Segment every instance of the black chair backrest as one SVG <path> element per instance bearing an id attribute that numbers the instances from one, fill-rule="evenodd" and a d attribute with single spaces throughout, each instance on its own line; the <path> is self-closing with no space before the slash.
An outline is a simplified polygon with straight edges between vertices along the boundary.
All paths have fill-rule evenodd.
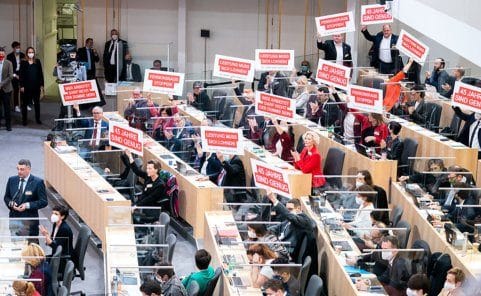
<path id="1" fill-rule="evenodd" d="M 401 218 L 403 213 L 403 209 L 402 207 L 398 205 L 399 206 L 395 206 L 391 212 L 390 217 L 391 226 L 394 227 L 398 224 Z"/>
<path id="2" fill-rule="evenodd" d="M 437 252 L 432 254 L 429 261 L 428 270 L 428 276 L 431 284 L 428 296 L 436 296 L 439 294 L 443 287 L 448 270 L 452 268 L 452 265 L 450 255 L 445 253 L 444 254 L 440 252 Z"/>
<path id="3" fill-rule="evenodd" d="M 404 249 L 406 248 L 409 238 L 411 230 L 411 226 L 410 223 L 404 220 L 402 220 L 398 222 L 395 227 L 400 228 L 405 228 L 405 230 L 397 230 L 393 232 L 397 235 L 399 242 L 399 248 Z"/>
<path id="4" fill-rule="evenodd" d="M 422 240 L 415 240 L 410 248 L 415 249 L 424 249 L 424 252 L 414 252 L 412 256 L 412 274 L 421 273 L 422 273 L 426 274 L 427 272 L 430 256 L 431 258 L 431 252 L 429 244 L 426 241 Z"/>
<path id="5" fill-rule="evenodd" d="M 435 131 L 437 132 L 439 128 L 439 124 L 441 116 L 442 108 L 441 106 L 435 103 L 430 102 L 426 102 L 426 111 L 427 116 L 426 121 L 426 128 L 430 130 Z"/>
<path id="6" fill-rule="evenodd" d="M 343 166 L 345 157 L 345 152 L 340 149 L 335 147 L 331 147 L 328 151 L 327 155 L 324 162 L 323 173 L 325 175 L 342 175 Z M 328 178 L 326 176 L 326 180 L 331 187 L 342 188 L 342 180 L 340 177 Z"/>
<path id="7" fill-rule="evenodd" d="M 323 288 L 323 283 L 322 279 L 318 276 L 313 274 L 309 280 L 305 293 L 305 295 L 314 296 L 320 296 Z"/>
<path id="8" fill-rule="evenodd" d="M 220 105 L 221 100 L 224 99 L 224 101 L 227 94 L 225 91 L 221 90 L 214 90 L 212 94 L 212 97 L 210 101 L 210 105 L 209 107 L 210 111 L 215 111 L 215 113 L 210 113 L 213 115 L 215 114 L 215 118 L 218 119 L 219 119 L 220 111 L 221 110 Z"/>
<path id="9" fill-rule="evenodd" d="M 164 227 L 158 228 L 159 230 L 160 239 L 159 240 L 159 244 L 164 244 L 166 240 L 166 239 L 170 224 L 170 217 L 167 213 L 163 212 L 162 211 L 159 217 L 159 223 L 160 225 L 164 225 Z"/>
<path id="10" fill-rule="evenodd" d="M 85 275 L 84 260 L 88 245 L 88 241 L 91 235 L 91 231 L 89 227 L 84 224 L 83 223 L 80 227 L 76 243 L 73 252 L 72 256 L 72 260 L 75 264 L 75 268 L 79 273 L 80 278 L 83 280 L 85 279 Z"/>
<path id="11" fill-rule="evenodd" d="M 189 296 L 197 296 L 199 294 L 199 290 L 200 288 L 197 282 L 195 281 L 191 281 L 188 287 L 187 292 Z"/>
<path id="12" fill-rule="evenodd" d="M 304 255 L 306 251 L 308 242 L 308 237 L 309 236 L 305 235 L 304 236 L 299 247 L 299 250 L 298 255 L 296 261 L 297 264 L 302 264 Z"/>
<path id="13" fill-rule="evenodd" d="M 234 102 L 231 98 L 227 98 L 224 103 L 223 108 L 222 110 L 221 108 L 221 114 L 219 120 L 222 120 L 222 123 L 229 127 L 233 127 L 233 125 L 237 108 L 233 107 L 234 103 Z"/>
<path id="14" fill-rule="evenodd" d="M 403 139 L 404 147 L 401 157 L 401 161 L 400 165 L 403 165 L 408 167 L 405 169 L 405 173 L 408 174 L 412 172 L 412 167 L 414 163 L 412 160 L 409 160 L 409 157 L 415 157 L 417 152 L 418 145 L 417 141 L 411 138 L 405 138 Z"/>
<path id="15" fill-rule="evenodd" d="M 222 272 L 222 270 L 219 266 L 215 271 L 215 274 L 213 278 L 208 282 L 206 290 L 203 295 L 204 296 L 212 296 L 214 292 L 216 286 L 220 276 Z"/>
<path id="16" fill-rule="evenodd" d="M 67 288 L 68 295 L 69 293 L 70 295 L 71 285 L 71 284 L 75 275 L 75 267 L 74 263 L 70 260 L 68 261 L 67 261 L 63 275 L 62 284 L 62 286 Z"/>
<path id="17" fill-rule="evenodd" d="M 298 140 L 296 148 L 296 151 L 299 153 L 301 153 L 304 147 L 304 141 L 302 135 L 301 135 Z"/>
<path id="18" fill-rule="evenodd" d="M 63 286 L 61 286 L 58 291 L 57 294 L 57 296 L 67 296 L 69 292 L 67 288 Z"/>
<path id="19" fill-rule="evenodd" d="M 172 260 L 174 252 L 177 239 L 175 235 L 171 233 L 167 237 L 166 242 L 168 246 L 168 252 L 167 261 L 170 265 L 172 262 Z"/>
<path id="20" fill-rule="evenodd" d="M 319 276 L 320 276 L 324 283 L 323 288 L 324 295 L 328 295 L 328 289 L 329 269 L 329 259 L 326 252 L 324 250 L 321 255 L 320 266 Z"/>
<path id="21" fill-rule="evenodd" d="M 305 291 L 309 273 L 310 268 L 312 261 L 310 256 L 307 256 L 304 261 L 299 274 L 298 281 L 299 279 L 300 294 L 303 296 Z"/>
<path id="22" fill-rule="evenodd" d="M 450 124 L 450 127 L 451 131 L 454 135 L 454 137 L 456 137 L 458 136 L 461 123 L 461 119 L 455 114 L 454 113 Z"/>
<path id="23" fill-rule="evenodd" d="M 52 281 L 53 286 L 58 286 L 58 273 L 61 259 L 62 247 L 61 245 L 58 245 L 55 252 L 51 257 L 50 262 L 51 269 Z"/>

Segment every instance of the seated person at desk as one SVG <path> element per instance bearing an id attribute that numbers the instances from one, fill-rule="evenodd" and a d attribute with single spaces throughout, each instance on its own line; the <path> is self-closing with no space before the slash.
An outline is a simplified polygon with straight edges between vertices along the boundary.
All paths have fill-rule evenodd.
<path id="1" fill-rule="evenodd" d="M 380 147 L 382 140 L 386 140 L 389 133 L 386 123 L 384 121 L 382 114 L 371 113 L 367 116 L 359 113 L 355 115 L 357 120 L 361 123 L 361 139 L 360 143 L 365 146 L 370 147 Z"/>
<path id="2" fill-rule="evenodd" d="M 137 166 L 132 155 L 130 151 L 126 150 L 125 153 L 128 156 L 129 160 L 130 167 L 137 176 L 144 179 L 144 188 L 141 195 L 137 200 L 133 202 L 134 207 L 142 207 L 146 206 L 151 207 L 162 207 L 162 209 L 170 209 L 170 205 L 166 204 L 161 204 L 159 201 L 166 197 L 165 191 L 166 187 L 164 182 L 159 176 L 161 168 L 160 163 L 156 162 L 158 161 L 150 160 L 148 161 L 146 167 L 146 172 Z M 147 216 L 154 216 L 158 217 L 158 210 L 148 209 L 150 210 L 144 210 Z"/>
<path id="3" fill-rule="evenodd" d="M 475 226 L 475 221 L 474 221 L 479 214 L 479 208 L 467 207 L 458 207 L 465 204 L 466 206 L 473 205 L 477 205 L 476 197 L 473 197 L 470 190 L 462 190 L 464 189 L 468 189 L 471 187 L 464 183 L 456 183 L 454 188 L 460 188 L 455 195 L 455 199 L 453 203 L 447 208 L 449 212 L 447 214 L 448 217 L 456 226 L 462 233 L 466 232 L 473 233 Z"/>
<path id="4" fill-rule="evenodd" d="M 197 109 L 201 111 L 209 111 L 210 109 L 210 99 L 205 90 L 201 90 L 202 88 L 202 83 L 199 81 L 197 81 L 193 83 L 193 92 L 191 93 L 192 92 L 187 93 L 187 99 L 190 105 Z"/>
<path id="5" fill-rule="evenodd" d="M 152 68 L 149 69 L 153 70 L 158 70 L 158 71 L 162 70 L 162 64 L 161 60 L 156 59 L 156 60 L 153 61 L 153 65 Z"/>
<path id="6" fill-rule="evenodd" d="M 404 144 L 401 139 L 399 135 L 402 127 L 400 123 L 392 121 L 388 124 L 389 134 L 386 140 L 381 140 L 381 148 L 386 150 L 387 159 L 394 160 L 398 160 L 398 165 L 401 160 L 402 153 L 404 148 Z"/>
<path id="7" fill-rule="evenodd" d="M 297 257 L 300 245 L 305 236 L 313 231 L 312 221 L 306 214 L 302 212 L 300 200 L 296 198 L 290 199 L 285 206 L 279 202 L 276 193 L 268 192 L 267 197 L 273 205 L 272 211 L 274 211 L 279 215 L 281 222 L 280 224 L 270 227 L 269 230 L 278 237 L 280 241 L 291 243 L 287 247 L 292 259 Z"/>
<path id="8" fill-rule="evenodd" d="M 291 151 L 294 161 L 294 165 L 296 169 L 300 169 L 304 174 L 312 174 L 312 193 L 318 196 L 326 182 L 325 178 L 322 172 L 322 159 L 317 149 L 317 145 L 319 145 L 320 139 L 319 135 L 311 131 L 308 131 L 303 134 L 302 138 L 304 142 L 304 147 L 300 154 L 296 151 Z"/>
<path id="9" fill-rule="evenodd" d="M 12 287 L 14 291 L 16 296 L 42 296 L 35 288 L 34 284 L 31 282 L 17 280 L 13 282 Z"/>
<path id="10" fill-rule="evenodd" d="M 191 162 L 194 150 L 194 143 L 192 137 L 195 133 L 195 131 L 192 127 L 192 123 L 184 117 L 177 113 L 173 115 L 175 125 L 176 126 L 172 128 L 174 145 L 171 151 L 184 161 L 187 163 Z"/>
<path id="11" fill-rule="evenodd" d="M 270 117 L 263 117 L 259 116 L 254 120 L 253 118 L 247 119 L 251 129 L 248 132 L 247 138 L 251 140 L 260 146 L 274 154 L 276 147 L 274 142 L 277 131 L 274 125 L 274 123 Z M 259 126 L 257 119 L 261 120 Z"/>
<path id="12" fill-rule="evenodd" d="M 120 81 L 142 82 L 143 81 L 141 71 L 139 64 L 133 63 L 132 62 L 132 57 L 130 53 L 125 54 L 125 63 L 122 69 L 122 71 L 120 77 Z"/>
<path id="13" fill-rule="evenodd" d="M 51 269 L 49 264 L 46 259 L 45 254 L 43 250 L 39 245 L 34 243 L 30 243 L 23 249 L 21 253 L 22 259 L 26 265 L 26 270 L 28 270 L 27 279 L 36 279 L 40 281 L 33 281 L 35 288 L 41 295 L 48 296 L 53 296 L 54 294 L 52 286 Z"/>
<path id="14" fill-rule="evenodd" d="M 200 160 L 200 172 L 204 177 L 200 178 L 204 180 L 209 180 L 215 184 L 217 184 L 218 178 L 223 168 L 221 161 L 218 158 L 216 153 L 210 153 L 202 152 L 206 155 Z"/>
<path id="15" fill-rule="evenodd" d="M 408 269 L 408 263 L 406 259 L 396 250 L 391 251 L 385 251 L 381 252 L 382 259 L 388 261 L 388 267 L 381 276 L 378 276 L 379 281 L 382 283 L 384 288 L 389 295 L 404 295 L 407 287 L 407 282 L 411 275 Z M 398 249 L 399 243 L 397 237 L 393 236 L 387 236 L 382 238 L 382 249 Z"/>
<path id="16" fill-rule="evenodd" d="M 390 233 L 386 230 L 382 230 L 387 227 L 386 226 L 383 222 L 377 222 L 376 224 L 372 226 L 373 228 L 370 232 L 369 234 L 365 234 L 361 237 L 357 238 L 353 238 L 354 241 L 358 247 L 361 251 L 364 249 L 376 249 L 380 248 L 382 240 L 383 237 L 388 235 Z"/>
<path id="17" fill-rule="evenodd" d="M 292 97 L 296 102 L 296 113 L 298 114 L 305 115 L 305 109 L 310 95 L 307 89 L 308 84 L 308 80 L 306 76 L 301 76 L 297 78 L 297 80 L 292 82 L 291 84 L 295 87 L 293 92 Z M 291 78 L 292 79 L 291 81 L 296 78 Z"/>
<path id="18" fill-rule="evenodd" d="M 265 295 L 268 296 L 284 296 L 289 295 L 286 290 L 285 285 L 281 280 L 275 279 L 271 279 L 266 282 L 264 286 L 265 288 Z"/>
<path id="19" fill-rule="evenodd" d="M 242 127 L 244 136 L 251 140 L 255 141 L 259 141 L 259 138 L 262 133 L 263 132 L 259 132 L 260 127 L 262 131 L 262 123 L 265 121 L 263 116 L 256 115 L 255 110 L 255 93 L 250 89 L 244 89 L 244 93 L 241 95 L 239 88 L 234 89 L 237 97 L 245 107 L 242 113 L 242 115 L 237 127 Z M 259 142 L 256 143 L 260 144 Z"/>
<path id="20" fill-rule="evenodd" d="M 165 268 L 171 265 L 163 262 L 157 265 L 161 268 L 159 268 L 156 273 L 155 281 L 161 284 L 162 288 L 162 296 L 187 296 L 188 294 L 185 288 L 180 280 L 175 273 L 173 268 Z"/>
<path id="21" fill-rule="evenodd" d="M 274 278 L 279 278 L 282 282 L 285 288 L 287 295 L 296 296 L 300 295 L 300 284 L 298 279 L 293 275 L 293 271 L 291 267 L 285 266 L 272 266 L 274 274 Z M 277 258 L 270 262 L 274 265 L 279 265 L 283 264 L 285 265 L 289 264 L 289 260 L 285 258 Z"/>
<path id="22" fill-rule="evenodd" d="M 108 136 L 108 131 L 109 127 L 107 122 L 102 119 L 103 115 L 103 111 L 102 107 L 97 106 L 92 109 L 92 119 L 84 119 L 78 121 L 78 127 L 82 128 L 86 128 L 85 133 L 83 139 L 92 139 L 86 142 L 87 150 L 104 150 L 107 145 L 108 145 L 108 141 L 100 140 Z M 76 111 L 77 117 L 81 117 L 80 109 L 78 105 L 73 105 L 73 109 Z"/>
<path id="23" fill-rule="evenodd" d="M 69 213 L 69 209 L 66 207 L 61 205 L 53 206 L 52 213 L 50 220 L 53 224 L 53 228 L 51 233 L 42 225 L 39 226 L 40 232 L 45 238 L 46 244 L 52 248 L 52 254 L 55 253 L 58 246 L 62 246 L 62 251 L 61 255 L 65 258 L 62 258 L 60 262 L 59 269 L 62 272 L 66 263 L 66 257 L 73 255 L 73 234 L 71 229 L 69 225 L 67 224 L 66 219 Z"/>
<path id="24" fill-rule="evenodd" d="M 412 103 L 413 101 L 414 105 L 408 107 L 408 112 L 410 120 L 419 125 L 424 126 L 426 123 L 430 114 L 428 114 L 427 106 L 425 103 L 425 87 L 418 85 L 416 85 L 411 88 Z"/>
<path id="25" fill-rule="evenodd" d="M 221 163 L 222 169 L 217 178 L 217 185 L 224 187 L 246 187 L 246 181 L 245 170 L 241 159 L 236 155 L 229 155 L 217 152 L 217 157 Z M 236 202 L 234 203 L 246 202 L 246 193 L 245 189 L 237 188 L 239 189 L 228 189 L 224 191 L 224 196 L 227 202 Z"/>
<path id="26" fill-rule="evenodd" d="M 336 126 L 341 126 L 341 118 L 338 117 L 340 113 L 338 104 L 330 98 L 329 93 L 329 89 L 324 86 L 319 86 L 317 92 L 317 96 L 310 96 L 306 108 L 306 118 L 312 121 L 325 127 Z"/>
<path id="27" fill-rule="evenodd" d="M 124 112 L 124 118 L 126 118 L 130 126 L 141 130 L 146 131 L 147 127 L 147 121 L 152 117 L 156 117 L 157 113 L 156 105 L 152 102 L 151 94 L 148 94 L 146 100 L 142 95 L 142 93 L 138 87 L 133 91 L 132 98 L 129 99 L 128 104 Z"/>
<path id="28" fill-rule="evenodd" d="M 370 172 L 366 170 L 362 170 L 357 173 L 356 179 L 356 189 L 363 185 L 367 185 L 371 187 L 377 193 L 375 197 L 375 202 L 373 203 L 375 208 L 384 209 L 388 209 L 388 202 L 386 192 L 383 188 L 374 184 Z M 389 224 L 389 216 L 388 212 L 379 212 L 378 210 L 379 215 L 384 223 Z"/>
<path id="29" fill-rule="evenodd" d="M 270 249 L 266 244 L 254 244 L 249 247 L 247 254 L 251 265 L 252 264 L 256 264 L 252 266 L 251 275 L 252 284 L 254 288 L 259 288 L 263 287 L 266 282 L 274 277 L 274 272 L 271 266 L 262 264 L 270 264 L 276 257 L 275 252 Z"/>
<path id="30" fill-rule="evenodd" d="M 362 185 L 355 190 L 359 192 L 356 198 L 356 202 L 360 205 L 359 209 L 356 209 L 357 212 L 352 222 L 344 223 L 343 224 L 344 227 L 355 232 L 357 236 L 361 237 L 364 234 L 369 233 L 369 230 L 356 230 L 356 228 L 369 228 L 372 226 L 370 216 L 371 211 L 369 210 L 374 210 L 374 204 L 373 206 L 374 197 L 374 193 L 366 193 L 369 192 L 374 191 L 374 189 L 367 185 Z"/>
<path id="31" fill-rule="evenodd" d="M 276 132 L 274 133 L 272 138 L 269 142 L 271 143 L 271 149 L 266 148 L 275 156 L 280 157 L 283 161 L 291 162 L 292 160 L 291 150 L 293 150 L 294 144 L 294 136 L 292 126 L 288 126 L 287 122 L 283 121 L 274 120 L 270 119 L 270 121 L 274 127 Z"/>
<path id="32" fill-rule="evenodd" d="M 429 159 L 426 163 L 425 171 L 434 173 L 415 173 L 409 176 L 403 176 L 399 177 L 399 182 L 415 183 L 419 184 L 424 190 L 433 195 L 436 196 L 433 190 L 433 186 L 437 183 L 438 180 L 445 178 L 445 174 L 439 173 L 446 171 L 443 160 L 441 159 Z"/>
<path id="33" fill-rule="evenodd" d="M 466 121 L 464 125 L 458 136 L 457 141 L 458 141 L 469 147 L 478 149 L 478 159 L 481 159 L 481 131 L 480 133 L 481 125 L 481 113 L 475 113 L 467 114 L 462 111 L 459 107 L 452 107 L 455 113 L 462 121 Z"/>
<path id="34" fill-rule="evenodd" d="M 418 273 L 420 274 L 415 274 L 411 276 L 407 284 L 406 295 L 409 296 L 421 296 L 428 295 L 429 292 L 430 282 L 427 276 L 424 274 Z"/>
<path id="35" fill-rule="evenodd" d="M 278 244 L 275 242 L 279 242 L 279 239 L 274 235 L 268 232 L 265 224 L 247 224 L 248 236 L 248 241 L 256 241 L 264 243 L 267 242 L 272 242 L 267 246 L 275 252 L 278 258 L 280 257 L 289 258 L 289 253 L 286 248 L 284 244 Z"/>
<path id="36" fill-rule="evenodd" d="M 173 114 L 176 114 L 178 111 L 176 107 L 174 108 L 169 107 L 169 105 L 159 109 L 159 116 L 154 123 L 153 127 L 152 136 L 156 141 L 161 141 L 165 140 L 164 134 L 163 131 L 168 128 L 171 128 L 175 126 L 175 123 L 173 118 Z"/>
<path id="37" fill-rule="evenodd" d="M 439 190 L 439 188 L 445 188 L 449 187 L 454 188 L 456 184 L 465 183 L 471 186 L 471 182 L 468 182 L 468 176 L 471 180 L 470 174 L 466 174 L 466 170 L 456 165 L 453 165 L 448 168 L 446 173 L 441 175 L 442 177 L 438 178 L 432 188 L 433 194 L 443 207 L 450 207 L 454 201 L 455 193 L 455 189 L 447 190 Z"/>
<path id="38" fill-rule="evenodd" d="M 451 269 L 450 269 L 447 274 L 445 283 L 443 288 L 438 296 L 464 296 L 465 294 L 463 290 L 462 286 L 466 278 L 465 274 L 462 269 L 455 267 Z"/>
<path id="39" fill-rule="evenodd" d="M 194 272 L 182 280 L 182 283 L 186 289 L 189 289 L 189 286 L 192 281 L 196 281 L 199 286 L 199 295 L 204 295 L 208 282 L 215 276 L 215 271 L 213 267 L 209 265 L 211 261 L 211 256 L 205 249 L 201 249 L 195 252 L 195 262 L 196 266 L 199 270 L 198 272 Z"/>
<path id="40" fill-rule="evenodd" d="M 153 281 L 145 281 L 140 287 L 141 295 L 144 296 L 161 296 L 162 294 L 162 290 L 161 286 L 157 283 Z"/>

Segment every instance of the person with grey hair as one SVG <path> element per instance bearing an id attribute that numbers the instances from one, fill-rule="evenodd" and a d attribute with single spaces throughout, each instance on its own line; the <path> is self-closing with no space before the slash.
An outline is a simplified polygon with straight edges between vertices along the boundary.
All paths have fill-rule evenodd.
<path id="1" fill-rule="evenodd" d="M 369 54 L 371 57 L 371 66 L 377 68 L 381 74 L 395 74 L 396 70 L 402 68 L 402 59 L 400 62 L 399 51 L 393 48 L 397 42 L 398 38 L 398 35 L 392 34 L 392 28 L 390 24 L 386 24 L 382 26 L 382 31 L 375 35 L 371 35 L 368 30 L 366 26 L 362 26 L 361 31 L 366 40 L 371 41 L 373 44 L 370 50 Z"/>
<path id="2" fill-rule="evenodd" d="M 31 174 L 31 164 L 29 160 L 25 159 L 20 159 L 17 165 L 17 175 L 9 178 L 7 183 L 4 197 L 4 201 L 9 210 L 10 225 L 10 229 L 13 235 L 32 236 L 39 236 L 39 219 L 34 219 L 39 217 L 38 210 L 46 207 L 48 203 L 46 195 L 45 185 L 42 179 Z M 17 218 L 34 218 L 30 220 L 24 219 L 20 220 Z"/>
<path id="3" fill-rule="evenodd" d="M 10 101 L 13 88 L 12 84 L 13 74 L 13 67 L 11 62 L 5 58 L 6 54 L 4 47 L 0 47 L 0 102 L 3 106 L 3 110 L 5 119 L 5 124 L 7 131 L 11 131 Z"/>
<path id="4" fill-rule="evenodd" d="M 102 119 L 103 115 L 103 107 L 97 106 L 92 109 L 92 118 L 84 119 L 78 121 L 78 127 L 85 128 L 85 133 L 83 139 L 90 139 L 90 141 L 85 142 L 82 148 L 83 149 L 88 151 L 93 150 L 101 150 L 105 149 L 106 144 L 102 139 L 108 137 L 108 128 L 109 130 L 108 122 Z M 82 116 L 78 105 L 74 105 L 73 108 L 75 111 L 78 118 Z"/>

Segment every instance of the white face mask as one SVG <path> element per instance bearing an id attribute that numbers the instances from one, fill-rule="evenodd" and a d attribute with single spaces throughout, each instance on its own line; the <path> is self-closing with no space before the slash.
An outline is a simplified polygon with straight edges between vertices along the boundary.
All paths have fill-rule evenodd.
<path id="1" fill-rule="evenodd" d="M 117 41 L 119 36 L 117 35 L 112 35 L 111 38 L 112 36 L 112 40 L 116 41 L 116 39 Z"/>
<path id="2" fill-rule="evenodd" d="M 21 49 L 15 49 L 15 51 L 17 54 L 21 53 Z"/>
<path id="3" fill-rule="evenodd" d="M 450 284 L 447 280 L 444 284 L 444 289 L 449 290 L 454 290 L 456 288 L 455 284 L 451 283 Z"/>
<path id="4" fill-rule="evenodd" d="M 51 223 L 57 223 L 59 220 L 59 216 L 55 214 L 52 214 L 50 218 Z"/>
<path id="5" fill-rule="evenodd" d="M 476 120 L 480 120 L 481 118 L 481 113 L 475 113 L 474 116 Z"/>
<path id="6" fill-rule="evenodd" d="M 381 255 L 383 260 L 390 261 L 392 259 L 393 255 L 391 251 L 383 251 Z"/>
<path id="7" fill-rule="evenodd" d="M 252 239 L 255 238 L 257 238 L 256 233 L 253 231 L 248 231 L 248 237 Z"/>
<path id="8" fill-rule="evenodd" d="M 365 184 L 364 183 L 360 181 L 356 181 L 355 185 L 356 183 L 356 188 L 357 188 L 361 186 Z"/>
<path id="9" fill-rule="evenodd" d="M 406 295 L 409 296 L 417 296 L 417 294 L 418 294 L 416 290 L 413 290 L 409 288 L 407 288 L 406 291 Z"/>
<path id="10" fill-rule="evenodd" d="M 35 54 L 33 53 L 28 53 L 28 57 L 32 59 L 34 58 Z"/>
<path id="11" fill-rule="evenodd" d="M 363 202 L 362 198 L 358 197 L 356 197 L 356 204 L 361 205 L 363 204 Z"/>

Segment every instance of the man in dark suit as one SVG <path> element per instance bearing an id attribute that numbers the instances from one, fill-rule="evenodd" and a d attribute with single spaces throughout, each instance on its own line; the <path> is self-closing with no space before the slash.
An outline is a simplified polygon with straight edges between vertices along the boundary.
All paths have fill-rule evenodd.
<path id="1" fill-rule="evenodd" d="M 7 59 L 12 63 L 13 69 L 13 77 L 12 81 L 13 91 L 13 101 L 15 112 L 20 112 L 20 103 L 19 80 L 20 66 L 21 62 L 25 57 L 25 53 L 21 52 L 20 43 L 16 41 L 11 44 L 13 51 L 7 55 Z"/>
<path id="2" fill-rule="evenodd" d="M 456 226 L 462 233 L 466 232 L 473 233 L 474 231 L 475 218 L 479 215 L 479 208 L 467 207 L 459 207 L 462 205 L 468 206 L 473 205 L 477 205 L 476 197 L 471 190 L 473 187 L 465 183 L 459 182 L 454 184 L 454 187 L 459 189 L 455 194 L 455 198 L 453 203 L 447 208 L 448 212 L 447 216 Z"/>
<path id="3" fill-rule="evenodd" d="M 424 126 L 429 116 L 426 103 L 424 99 L 425 95 L 425 91 L 424 87 L 419 85 L 415 85 L 415 86 L 411 88 L 412 94 L 412 102 L 411 100 L 412 105 L 407 108 L 410 119 L 414 122 L 419 125 Z"/>
<path id="4" fill-rule="evenodd" d="M 4 197 L 4 201 L 9 210 L 9 218 L 11 218 L 10 229 L 13 235 L 19 235 L 38 236 L 39 232 L 39 219 L 34 219 L 39 217 L 38 210 L 46 207 L 48 203 L 47 200 L 44 181 L 37 177 L 31 175 L 31 165 L 30 160 L 22 159 L 18 161 L 17 168 L 18 176 L 11 176 L 8 180 Z M 33 218 L 32 220 L 13 220 L 16 218 Z"/>
<path id="5" fill-rule="evenodd" d="M 324 86 L 319 86 L 317 91 L 317 95 L 313 96 L 310 96 L 306 107 L 306 118 L 321 125 L 325 127 L 336 126 L 340 126 L 341 124 L 342 118 L 339 118 L 340 114 L 339 105 L 333 100 L 329 96 L 329 89 Z"/>
<path id="6" fill-rule="evenodd" d="M 92 118 L 88 119 L 78 120 L 78 128 L 86 128 L 83 140 L 90 140 L 85 142 L 79 146 L 81 150 L 79 153 L 82 157 L 90 157 L 89 152 L 93 150 L 104 150 L 107 145 L 108 145 L 108 141 L 101 139 L 108 137 L 108 131 L 109 127 L 106 121 L 102 120 L 103 114 L 103 108 L 97 106 L 92 109 Z M 80 109 L 78 105 L 74 105 L 73 108 L 75 110 L 77 117 L 81 117 Z"/>
<path id="7" fill-rule="evenodd" d="M 287 97 L 288 93 L 288 80 L 282 72 L 278 71 L 268 71 L 270 72 L 265 72 L 261 74 L 258 85 L 258 91 L 263 91 L 271 93 L 280 96 Z"/>
<path id="8" fill-rule="evenodd" d="M 393 74 L 403 67 L 401 58 L 400 58 L 398 50 L 392 50 L 393 46 L 397 43 L 398 36 L 392 33 L 391 25 L 387 24 L 383 26 L 383 31 L 378 33 L 375 35 L 371 35 L 367 29 L 367 26 L 363 26 L 361 29 L 363 36 L 369 41 L 374 42 L 370 50 L 371 60 L 371 66 L 379 69 L 379 72 L 383 74 Z"/>
<path id="9" fill-rule="evenodd" d="M 230 156 L 224 154 L 220 152 L 215 153 L 222 165 L 222 169 L 217 178 L 217 185 L 221 186 L 232 187 L 246 187 L 246 179 L 245 170 L 242 162 L 240 158 L 236 155 Z M 227 201 L 239 203 L 240 202 L 245 202 L 246 196 L 246 189 L 229 189 L 225 191 L 225 196 Z"/>
<path id="10" fill-rule="evenodd" d="M 103 55 L 103 62 L 105 77 L 106 81 L 110 83 L 114 83 L 118 81 L 118 76 L 117 69 L 122 70 L 124 63 L 124 58 L 125 54 L 129 52 L 128 47 L 128 42 L 119 38 L 119 32 L 115 29 L 111 29 L 111 40 L 107 41 L 105 44 Z"/>
<path id="11" fill-rule="evenodd" d="M 132 57 L 130 53 L 125 54 L 125 63 L 122 69 L 122 72 L 120 78 L 121 81 L 125 81 L 142 82 L 142 76 L 141 72 L 140 67 L 138 64 L 132 63 Z"/>
<path id="12" fill-rule="evenodd" d="M 347 43 L 343 42 L 343 34 L 334 34 L 332 40 L 323 41 L 320 35 L 318 35 L 317 46 L 319 50 L 323 50 L 325 54 L 324 59 L 331 62 L 341 64 L 347 67 L 352 67 L 353 63 L 352 62 L 351 47 Z"/>
<path id="13" fill-rule="evenodd" d="M 77 51 L 77 61 L 84 63 L 85 66 L 87 71 L 87 78 L 88 80 L 92 80 L 96 78 L 96 63 L 98 63 L 100 59 L 98 54 L 95 48 L 93 47 L 94 43 L 92 38 L 87 38 L 85 42 L 85 47 L 79 48 Z"/>
<path id="14" fill-rule="evenodd" d="M 481 113 L 475 113 L 467 114 L 462 111 L 459 107 L 453 107 L 455 113 L 461 120 L 465 121 L 463 128 L 459 134 L 457 141 L 458 141 L 469 147 L 478 149 L 478 159 L 481 159 L 481 133 L 479 132 L 481 128 Z"/>
<path id="15" fill-rule="evenodd" d="M 404 295 L 407 287 L 407 282 L 411 275 L 408 269 L 408 263 L 404 257 L 396 250 L 390 251 L 383 251 L 381 254 L 382 259 L 388 261 L 388 266 L 384 273 L 378 276 L 379 281 L 381 282 L 384 288 L 389 295 Z M 399 242 L 396 236 L 386 236 L 382 238 L 381 249 L 395 249 L 399 248 Z"/>
<path id="16" fill-rule="evenodd" d="M 5 120 L 5 124 L 7 131 L 11 131 L 11 125 L 10 106 L 11 94 L 13 90 L 12 84 L 13 74 L 13 68 L 12 64 L 9 60 L 5 59 L 6 53 L 4 48 L 0 48 L 0 102 L 3 106 L 3 113 Z"/>

